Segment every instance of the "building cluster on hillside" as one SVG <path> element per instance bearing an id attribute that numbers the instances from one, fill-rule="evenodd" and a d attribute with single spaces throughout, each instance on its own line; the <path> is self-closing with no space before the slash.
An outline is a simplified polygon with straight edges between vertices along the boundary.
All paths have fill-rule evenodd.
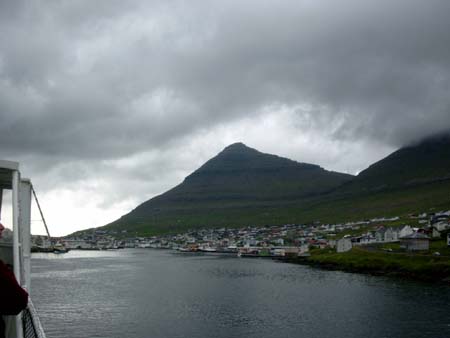
<path id="1" fill-rule="evenodd" d="M 111 231 L 100 229 L 76 238 L 58 238 L 57 241 L 68 249 L 97 250 L 129 248 L 154 248 L 175 249 L 180 251 L 233 253 L 246 256 L 296 256 L 307 255 L 310 248 L 336 248 L 336 252 L 344 252 L 349 250 L 354 246 L 368 245 L 378 243 L 390 243 L 400 242 L 401 247 L 410 250 L 429 250 L 429 239 L 441 236 L 441 232 L 450 230 L 450 211 L 429 214 L 409 215 L 410 223 L 414 222 L 416 226 L 404 224 L 399 217 L 387 218 L 377 218 L 356 222 L 350 222 L 338 224 L 323 224 L 316 222 L 309 224 L 288 224 L 280 226 L 267 226 L 257 227 L 208 229 L 194 230 L 174 235 L 167 235 L 147 237 L 134 237 L 126 238 L 127 231 Z M 51 244 L 45 236 L 33 236 L 33 244 L 38 247 L 44 247 Z M 450 245 L 450 236 L 447 243 Z M 393 223 L 397 225 L 388 226 Z"/>
<path id="2" fill-rule="evenodd" d="M 441 237 L 441 232 L 445 231 L 450 233 L 450 211 L 429 214 L 410 215 L 410 219 L 417 219 L 418 227 L 414 227 L 404 224 L 399 226 L 393 227 L 378 226 L 358 236 L 345 236 L 337 242 L 337 252 L 345 252 L 350 250 L 353 246 L 380 243 L 394 243 L 399 242 L 401 248 L 411 251 L 429 250 L 430 239 Z M 447 234 L 447 243 L 450 247 L 450 234 Z"/>

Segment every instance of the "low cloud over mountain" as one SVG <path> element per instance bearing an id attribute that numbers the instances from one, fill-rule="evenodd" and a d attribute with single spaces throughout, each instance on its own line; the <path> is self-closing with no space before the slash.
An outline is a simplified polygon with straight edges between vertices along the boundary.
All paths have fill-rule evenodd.
<path id="1" fill-rule="evenodd" d="M 82 203 L 99 216 L 75 220 L 71 228 L 92 226 L 118 216 L 101 216 L 117 210 L 121 211 L 170 187 L 225 145 L 239 140 L 264 151 L 276 153 L 304 162 L 318 163 L 328 169 L 356 173 L 394 149 L 424 137 L 450 128 L 450 3 L 446 1 L 310 1 L 197 1 L 193 4 L 180 1 L 0 1 L 0 126 L 1 158 L 19 160 L 50 203 L 64 190 L 71 206 L 64 214 L 83 213 Z M 55 214 L 54 221 L 60 223 L 63 218 Z M 114 188 L 120 180 L 121 192 Z"/>

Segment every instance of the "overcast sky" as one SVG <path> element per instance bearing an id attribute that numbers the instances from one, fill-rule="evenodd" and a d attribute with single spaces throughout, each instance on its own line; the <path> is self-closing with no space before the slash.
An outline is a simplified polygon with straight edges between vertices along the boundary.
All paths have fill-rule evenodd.
<path id="1" fill-rule="evenodd" d="M 178 184 L 190 173 L 229 144 L 240 141 L 256 149 L 304 162 L 319 164 L 326 169 L 355 174 L 403 145 L 450 128 L 450 1 L 355 0 L 207 1 L 44 0 L 40 1 L 0 0 L 0 159 L 20 161 L 23 175 L 31 178 L 38 193 L 52 234 L 63 235 L 81 229 L 103 225 L 118 218 L 144 201 Z M 36 214 L 33 218 L 33 233 L 44 233 Z M 10 226 L 10 216 L 4 208 L 3 222 Z"/>

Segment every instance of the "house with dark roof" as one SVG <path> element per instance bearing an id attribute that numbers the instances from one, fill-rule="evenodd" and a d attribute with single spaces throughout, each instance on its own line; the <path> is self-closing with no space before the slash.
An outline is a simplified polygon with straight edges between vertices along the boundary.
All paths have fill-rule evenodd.
<path id="1" fill-rule="evenodd" d="M 415 233 L 400 238 L 400 247 L 407 250 L 412 251 L 429 250 L 429 246 L 430 238 L 426 235 L 423 233 L 417 232 L 413 232 Z"/>

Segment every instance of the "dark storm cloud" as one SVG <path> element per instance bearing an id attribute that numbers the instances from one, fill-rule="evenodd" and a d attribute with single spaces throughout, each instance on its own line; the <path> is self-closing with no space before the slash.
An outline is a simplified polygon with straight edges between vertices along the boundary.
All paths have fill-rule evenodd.
<path id="1" fill-rule="evenodd" d="M 24 175 L 30 173 L 44 205 L 51 205 L 49 219 L 66 227 L 58 230 L 62 234 L 112 221 L 141 202 L 172 187 L 228 143 L 241 140 L 258 149 L 321 165 L 328 169 L 356 172 L 402 145 L 450 127 L 450 2 L 433 0 L 364 1 L 360 0 L 211 1 L 39 0 L 0 1 L 0 158 L 20 161 Z"/>
<path id="2" fill-rule="evenodd" d="M 327 130 L 330 137 L 338 139 L 375 139 L 396 146 L 450 127 L 450 3 L 446 1 L 323 1 L 248 1 L 196 2 L 188 5 L 184 2 L 88 1 L 2 1 L 1 5 L 0 42 L 0 139 L 3 157 L 32 154 L 67 159 L 100 159 L 118 158 L 168 145 L 173 141 L 201 129 L 260 114 L 269 107 L 282 105 L 297 111 L 298 129 Z"/>

